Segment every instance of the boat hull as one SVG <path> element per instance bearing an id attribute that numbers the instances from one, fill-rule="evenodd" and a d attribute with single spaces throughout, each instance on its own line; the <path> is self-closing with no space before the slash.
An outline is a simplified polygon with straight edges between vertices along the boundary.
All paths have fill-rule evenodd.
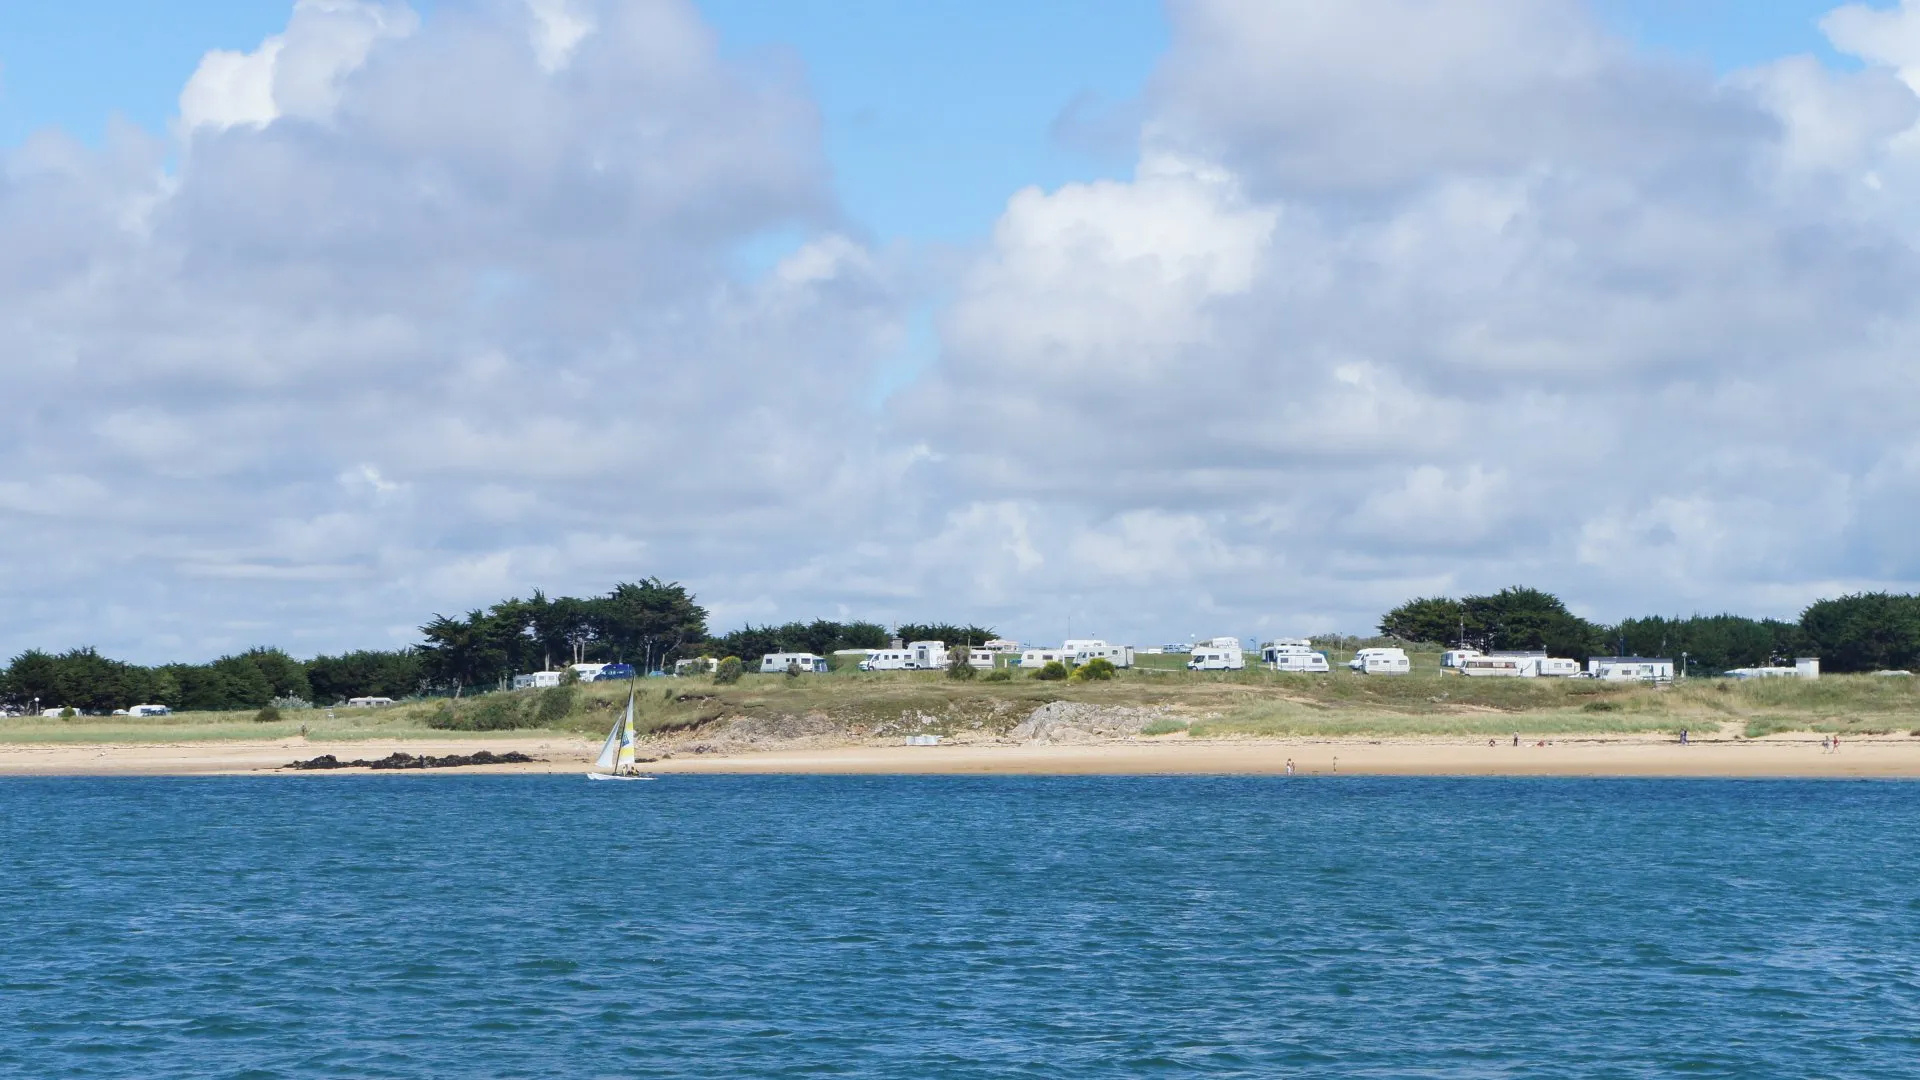
<path id="1" fill-rule="evenodd" d="M 615 775 L 603 773 L 587 772 L 586 776 L 589 780 L 604 781 L 650 781 L 657 778 L 650 776 Z"/>

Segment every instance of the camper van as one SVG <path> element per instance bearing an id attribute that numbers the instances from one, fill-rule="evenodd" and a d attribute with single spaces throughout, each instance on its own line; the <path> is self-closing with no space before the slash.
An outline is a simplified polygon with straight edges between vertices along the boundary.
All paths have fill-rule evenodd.
<path id="1" fill-rule="evenodd" d="M 1187 666 L 1189 670 L 1201 671 L 1216 670 L 1242 670 L 1245 666 L 1243 653 L 1237 638 L 1219 637 L 1194 645 L 1191 650 Z"/>
<path id="2" fill-rule="evenodd" d="M 1359 650 L 1347 666 L 1355 672 L 1366 674 L 1408 674 L 1410 670 L 1410 661 L 1402 648 L 1367 648 Z"/>
<path id="3" fill-rule="evenodd" d="M 809 653 L 774 653 L 764 655 L 759 670 L 762 674 L 785 674 L 791 666 L 803 673 L 827 673 L 829 664 L 824 657 Z"/>
<path id="4" fill-rule="evenodd" d="M 1083 664 L 1094 659 L 1106 659 L 1117 668 L 1129 668 L 1133 666 L 1135 650 L 1130 646 L 1117 646 L 1098 639 L 1069 640 L 1062 648 L 1069 655 L 1068 664 L 1073 665 Z"/>
<path id="5" fill-rule="evenodd" d="M 1322 673 L 1330 671 L 1330 666 L 1325 655 L 1312 649 L 1310 639 L 1277 639 L 1263 644 L 1261 653 L 1263 661 L 1270 670 L 1279 671 Z"/>
<path id="6" fill-rule="evenodd" d="M 888 671 L 911 670 L 916 667 L 913 654 L 904 649 L 878 649 L 868 650 L 867 658 L 858 664 L 858 669 L 862 671 Z"/>

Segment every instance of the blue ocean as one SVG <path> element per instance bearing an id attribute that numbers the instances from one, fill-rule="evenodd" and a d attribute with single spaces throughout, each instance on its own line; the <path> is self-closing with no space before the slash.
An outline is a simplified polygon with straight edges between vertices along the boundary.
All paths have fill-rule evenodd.
<path id="1" fill-rule="evenodd" d="M 1274 1077 L 1914 1077 L 1920 1069 L 1920 789 L 1913 783 L 1559 779 L 670 777 L 651 784 L 590 784 L 577 777 L 331 777 L 0 780 L 0 1075 L 11 1077 Z"/>

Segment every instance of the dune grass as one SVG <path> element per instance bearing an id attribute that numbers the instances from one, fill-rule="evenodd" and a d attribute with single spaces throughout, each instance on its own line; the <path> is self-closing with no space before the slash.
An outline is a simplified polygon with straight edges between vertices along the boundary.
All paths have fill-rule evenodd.
<path id="1" fill-rule="evenodd" d="M 943 672 L 837 672 L 796 677 L 749 674 L 733 685 L 717 685 L 706 677 L 643 680 L 637 685 L 636 724 L 645 733 L 693 732 L 720 718 L 825 717 L 852 736 L 914 732 L 1005 731 L 1040 704 L 1061 700 L 1106 705 L 1169 707 L 1197 738 L 1242 735 L 1429 735 L 1489 737 L 1709 730 L 1728 722 L 1750 738 L 1788 730 L 1862 734 L 1920 730 L 1920 680 L 1831 675 L 1818 680 L 1688 680 L 1666 687 L 1555 679 L 1470 679 L 1439 673 L 1436 654 L 1415 654 L 1415 673 L 1407 676 L 1277 673 L 1255 667 L 1241 672 L 1189 672 L 1172 664 L 1123 672 L 1111 682 L 1041 682 L 1020 671 L 1004 682 L 948 679 Z M 514 731 L 450 731 L 432 726 L 446 711 L 490 708 L 504 695 L 483 695 L 451 705 L 444 700 L 410 701 L 384 709 L 318 709 L 284 713 L 280 721 L 254 724 L 251 712 L 192 713 L 150 718 L 0 718 L 0 743 L 104 743 L 285 738 L 305 730 L 314 739 L 487 738 L 544 731 L 595 736 L 605 731 L 626 701 L 626 683 L 580 685 L 565 716 L 550 717 L 545 726 Z M 528 697 L 522 715 L 537 716 L 534 698 Z M 1184 664 L 1184 657 L 1153 657 Z"/>

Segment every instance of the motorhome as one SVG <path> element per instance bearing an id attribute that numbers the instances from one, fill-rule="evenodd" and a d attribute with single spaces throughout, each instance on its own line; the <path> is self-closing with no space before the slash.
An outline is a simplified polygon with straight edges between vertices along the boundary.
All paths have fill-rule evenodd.
<path id="1" fill-rule="evenodd" d="M 911 670 L 916 667 L 912 654 L 904 649 L 878 649 L 868 650 L 867 658 L 858 664 L 858 669 L 862 671 L 888 671 Z"/>
<path id="2" fill-rule="evenodd" d="M 1201 671 L 1218 670 L 1241 670 L 1245 668 L 1244 656 L 1238 638 L 1220 637 L 1194 645 L 1190 652 L 1190 658 L 1186 665 L 1189 670 Z"/>
<path id="3" fill-rule="evenodd" d="M 946 668 L 949 662 L 949 654 L 946 644 L 941 641 L 918 641 L 907 644 L 906 651 L 912 655 L 913 666 L 921 670 L 933 670 Z"/>
<path id="4" fill-rule="evenodd" d="M 512 680 L 512 689 L 517 690 L 554 687 L 561 685 L 564 673 L 559 671 L 542 671 L 533 673 L 515 675 Z"/>
<path id="5" fill-rule="evenodd" d="M 1818 679 L 1820 671 L 1818 658 L 1797 658 L 1793 667 L 1779 666 L 1765 666 L 1733 669 L 1725 672 L 1726 676 L 1738 679 L 1783 677 L 1807 679 Z"/>
<path id="6" fill-rule="evenodd" d="M 1019 642 L 1010 639 L 994 638 L 983 643 L 982 648 L 998 653 L 1017 653 L 1021 651 L 1021 646 Z"/>
<path id="7" fill-rule="evenodd" d="M 1591 657 L 1588 661 L 1587 677 L 1605 680 L 1624 681 L 1670 682 L 1674 676 L 1674 662 L 1668 658 L 1618 657 Z"/>
<path id="8" fill-rule="evenodd" d="M 1324 653 L 1312 649 L 1310 639 L 1277 639 L 1263 644 L 1261 651 L 1262 660 L 1270 670 L 1300 672 L 1321 673 L 1330 671 L 1330 665 Z"/>
<path id="9" fill-rule="evenodd" d="M 1069 654 L 1069 664 L 1074 665 L 1083 664 L 1094 659 L 1106 659 L 1117 668 L 1131 668 L 1134 663 L 1134 647 L 1111 645 L 1104 641 L 1093 639 L 1069 640 L 1063 646 L 1063 651 Z"/>
<path id="10" fill-rule="evenodd" d="M 804 673 L 827 673 L 829 664 L 824 657 L 809 653 L 773 653 L 764 655 L 759 670 L 762 674 L 784 674 L 792 668 Z"/>
<path id="11" fill-rule="evenodd" d="M 1353 671 L 1365 674 L 1410 674 L 1410 662 L 1404 650 L 1398 647 L 1384 648 L 1362 648 L 1347 665 Z"/>

